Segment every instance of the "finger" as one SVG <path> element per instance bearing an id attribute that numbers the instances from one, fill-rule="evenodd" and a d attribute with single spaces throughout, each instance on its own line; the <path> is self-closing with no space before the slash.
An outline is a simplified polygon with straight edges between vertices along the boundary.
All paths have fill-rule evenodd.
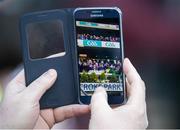
<path id="1" fill-rule="evenodd" d="M 36 130 L 37 129 L 41 130 L 39 129 L 46 129 L 48 130 L 52 127 L 48 126 L 48 125 L 46 121 L 40 116 L 39 116 L 35 125 L 33 129 Z"/>
<path id="2" fill-rule="evenodd" d="M 145 85 L 141 78 L 134 67 L 133 66 L 130 61 L 126 58 L 124 61 L 124 72 L 127 78 L 127 85 L 126 83 L 127 88 L 128 100 L 127 104 L 140 105 L 142 105 L 145 101 Z"/>
<path id="3" fill-rule="evenodd" d="M 78 116 L 89 113 L 90 111 L 89 106 L 87 105 L 80 105 L 76 104 L 78 105 L 70 105 L 61 107 L 54 109 L 54 115 L 56 124 L 57 123 L 65 120 L 66 119 Z"/>
<path id="4" fill-rule="evenodd" d="M 31 94 L 31 95 L 36 102 L 38 100 L 39 101 L 42 96 L 54 83 L 57 77 L 57 72 L 53 69 L 51 69 L 49 70 L 42 75 L 37 79 L 30 84 L 27 88 L 26 91 L 27 93 Z"/>
<path id="5" fill-rule="evenodd" d="M 41 110 L 40 113 L 41 116 L 48 125 L 51 129 L 55 123 L 54 114 L 53 113 L 53 109 L 43 109 L 45 110 Z"/>
<path id="6" fill-rule="evenodd" d="M 99 87 L 97 88 L 96 88 L 95 92 L 92 96 L 91 101 L 91 115 L 95 115 L 96 116 L 98 114 L 106 112 L 112 109 L 110 107 L 108 104 L 107 99 L 107 94 L 104 88 L 103 87 Z"/>
<path id="7" fill-rule="evenodd" d="M 127 78 L 128 83 L 131 85 L 131 84 L 140 80 L 141 80 L 140 76 L 139 75 L 134 67 L 128 58 L 126 58 L 124 59 L 123 70 Z"/>
<path id="8" fill-rule="evenodd" d="M 126 93 L 130 93 L 127 95 L 129 95 L 128 99 L 127 104 L 135 105 L 140 107 L 141 105 L 145 103 L 145 88 L 143 84 L 145 83 L 139 83 L 139 85 L 137 84 L 133 86 L 127 86 L 127 90 L 128 92 Z"/>
<path id="9" fill-rule="evenodd" d="M 25 89 L 26 88 L 25 83 L 24 70 L 21 70 L 10 83 L 9 83 L 7 88 L 11 90 L 12 88 L 13 92 L 14 93 L 18 93 Z"/>

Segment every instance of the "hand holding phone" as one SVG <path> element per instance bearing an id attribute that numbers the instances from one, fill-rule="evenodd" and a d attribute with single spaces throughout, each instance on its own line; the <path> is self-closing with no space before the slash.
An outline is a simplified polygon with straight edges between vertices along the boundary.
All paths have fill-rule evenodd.
<path id="1" fill-rule="evenodd" d="M 108 102 L 111 104 L 123 104 L 125 100 L 125 94 L 124 75 L 122 69 L 122 63 L 124 56 L 123 48 L 122 25 L 121 11 L 117 8 L 110 8 L 100 7 L 98 8 L 82 8 L 72 9 L 52 10 L 32 13 L 24 15 L 21 20 L 21 38 L 25 71 L 26 85 L 28 85 L 45 71 L 52 68 L 56 70 L 58 75 L 60 75 L 51 89 L 47 91 L 40 101 L 40 106 L 42 109 L 47 108 L 54 108 L 65 105 L 76 103 L 78 102 L 77 96 L 80 103 L 89 104 L 91 99 L 91 96 L 97 87 L 101 86 L 105 87 L 108 94 Z"/>
<path id="2" fill-rule="evenodd" d="M 91 118 L 89 126 L 90 129 L 146 129 L 148 125 L 147 113 L 146 111 L 145 90 L 145 85 L 141 78 L 137 72 L 136 70 L 128 59 L 125 59 L 123 64 L 124 68 L 124 72 L 127 78 L 127 84 L 128 100 L 126 104 L 124 105 L 113 109 L 108 105 L 107 100 L 107 94 L 103 88 L 97 88 L 95 92 L 92 97 L 91 104 Z"/>

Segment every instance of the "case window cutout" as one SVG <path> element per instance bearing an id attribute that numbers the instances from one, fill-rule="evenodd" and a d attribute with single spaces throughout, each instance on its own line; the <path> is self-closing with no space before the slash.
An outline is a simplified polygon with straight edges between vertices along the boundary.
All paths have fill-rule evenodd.
<path id="1" fill-rule="evenodd" d="M 50 20 L 48 21 L 36 22 L 28 24 L 26 29 L 27 33 L 27 41 L 29 45 L 29 54 L 31 59 L 43 59 L 56 57 L 60 57 L 65 55 L 66 54 L 64 46 L 64 42 L 63 25 L 61 21 L 59 20 Z"/>

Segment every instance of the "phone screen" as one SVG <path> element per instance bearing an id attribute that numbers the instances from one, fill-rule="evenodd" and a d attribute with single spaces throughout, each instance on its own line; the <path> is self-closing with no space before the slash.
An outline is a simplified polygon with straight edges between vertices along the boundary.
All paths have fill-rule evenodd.
<path id="1" fill-rule="evenodd" d="M 78 67 L 79 87 L 79 91 L 80 101 L 84 103 L 89 103 L 92 95 L 96 88 L 100 86 L 105 88 L 107 92 L 108 96 L 108 100 L 110 104 L 122 103 L 124 99 L 124 84 L 122 68 L 123 53 L 122 46 L 120 19 L 120 15 L 117 10 L 111 9 L 88 9 L 86 10 L 77 10 L 74 14 L 75 18 L 76 40 Z"/>

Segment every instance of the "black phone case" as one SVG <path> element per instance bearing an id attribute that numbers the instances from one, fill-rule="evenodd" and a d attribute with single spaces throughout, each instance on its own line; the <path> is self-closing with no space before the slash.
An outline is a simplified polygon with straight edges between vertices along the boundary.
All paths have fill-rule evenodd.
<path id="1" fill-rule="evenodd" d="M 59 10 L 51 10 L 52 14 L 54 12 L 58 13 L 58 18 L 62 21 L 64 29 L 63 28 L 64 38 L 64 45 L 66 53 L 63 57 L 59 57 L 46 59 L 40 59 L 34 60 L 30 59 L 28 44 L 26 36 L 26 30 L 25 25 L 27 21 L 26 20 L 29 15 L 33 15 L 33 13 L 28 14 L 22 17 L 20 23 L 21 42 L 22 48 L 25 73 L 26 84 L 27 86 L 33 81 L 39 77 L 42 74 L 48 70 L 52 68 L 56 70 L 58 75 L 58 77 L 56 81 L 52 87 L 44 94 L 40 101 L 40 107 L 41 109 L 50 108 L 54 108 L 65 105 L 78 103 L 78 95 L 77 88 L 76 84 L 75 71 L 77 67 L 75 66 L 74 45 L 75 44 L 74 39 L 74 30 L 73 13 L 74 9 L 57 9 Z M 35 12 L 38 13 L 43 13 L 41 12 Z M 47 12 L 49 11 L 44 11 Z"/>

